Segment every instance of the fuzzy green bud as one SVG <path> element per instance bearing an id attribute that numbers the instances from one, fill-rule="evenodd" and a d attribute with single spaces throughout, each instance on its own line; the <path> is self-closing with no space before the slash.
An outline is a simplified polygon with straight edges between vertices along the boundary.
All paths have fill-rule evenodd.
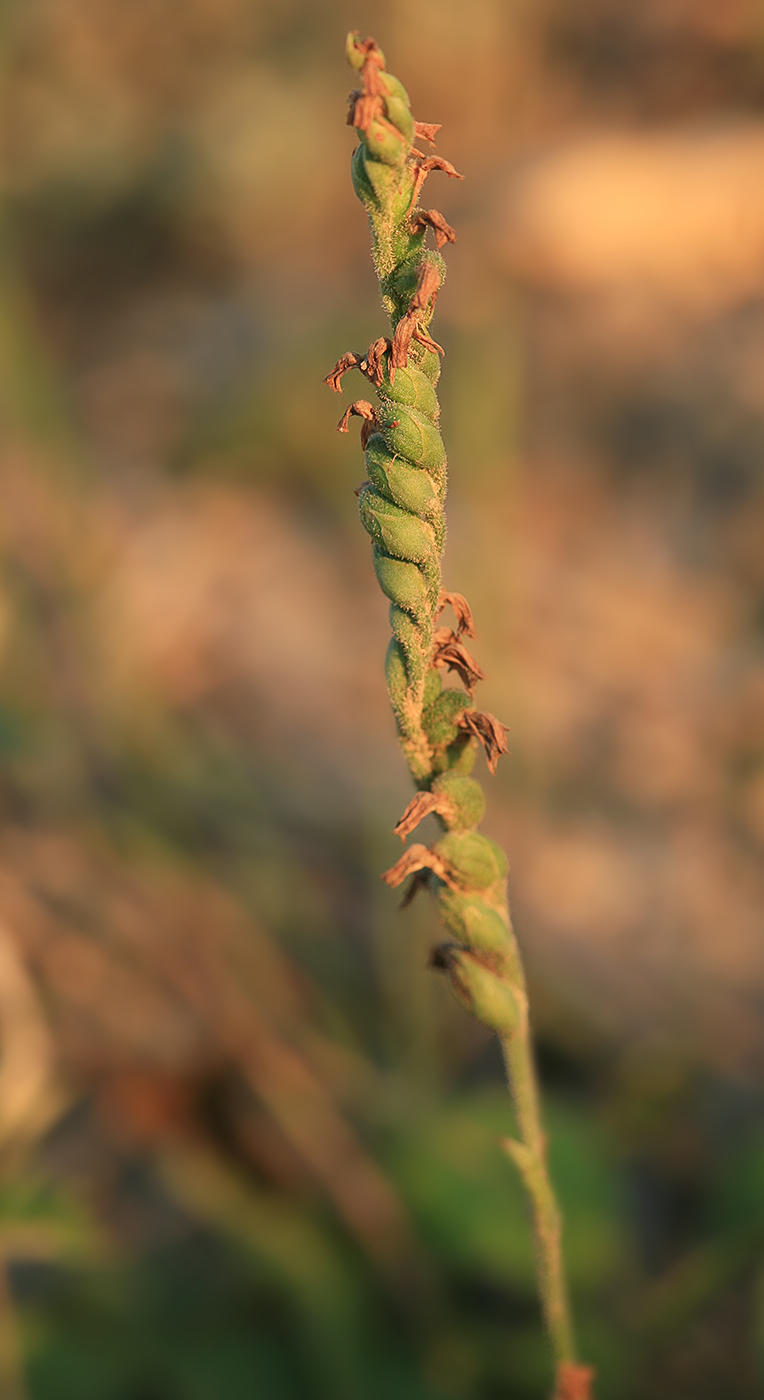
<path id="1" fill-rule="evenodd" d="M 446 945 L 438 951 L 450 975 L 452 986 L 459 1000 L 473 1016 L 504 1039 L 511 1036 L 521 1023 L 521 1004 L 517 992 L 503 977 L 470 951 L 457 945 Z"/>

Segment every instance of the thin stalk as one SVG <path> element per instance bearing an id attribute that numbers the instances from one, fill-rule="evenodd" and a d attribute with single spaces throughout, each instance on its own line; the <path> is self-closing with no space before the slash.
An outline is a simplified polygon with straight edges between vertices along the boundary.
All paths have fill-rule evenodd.
<path id="1" fill-rule="evenodd" d="M 369 215 L 374 259 L 392 335 L 379 337 L 365 352 L 346 352 L 325 380 L 339 394 L 344 374 L 357 368 L 376 391 L 376 405 L 362 398 L 351 403 L 337 426 L 347 433 L 350 417 L 359 416 L 368 477 L 358 492 L 361 521 L 371 539 L 374 566 L 381 589 L 390 602 L 391 637 L 385 674 L 401 743 L 417 791 L 394 830 L 405 840 L 426 814 L 435 814 L 445 834 L 430 848 L 414 843 L 382 878 L 392 888 L 409 881 L 404 903 L 425 887 L 435 896 L 449 939 L 434 950 L 433 965 L 448 973 L 456 995 L 472 1014 L 500 1037 L 519 1134 L 502 1145 L 521 1172 L 533 1218 L 540 1299 L 555 1362 L 555 1400 L 590 1400 L 592 1371 L 577 1363 L 562 1260 L 561 1217 L 548 1172 L 531 1039 L 525 978 L 507 904 L 507 859 L 500 847 L 477 830 L 486 808 L 482 786 L 469 776 L 482 743 L 491 773 L 507 748 L 505 725 L 473 704 L 474 690 L 484 674 L 464 643 L 476 633 L 467 599 L 442 587 L 441 565 L 445 539 L 446 454 L 439 430 L 438 382 L 442 350 L 428 330 L 446 269 L 440 250 L 457 236 L 438 210 L 419 207 L 420 190 L 433 170 L 461 180 L 451 163 L 416 147 L 415 140 L 434 146 L 438 126 L 413 121 L 406 89 L 386 70 L 384 57 L 374 41 L 350 34 L 347 56 L 361 84 L 351 95 L 348 121 L 360 138 L 352 162 L 353 184 Z M 462 689 L 443 686 L 441 672 L 457 673 Z M 453 614 L 454 626 L 438 625 L 445 609 Z"/>

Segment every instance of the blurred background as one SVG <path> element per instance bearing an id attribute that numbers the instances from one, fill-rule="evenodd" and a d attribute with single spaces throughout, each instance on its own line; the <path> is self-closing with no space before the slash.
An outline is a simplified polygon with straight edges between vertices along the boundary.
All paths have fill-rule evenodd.
<path id="1" fill-rule="evenodd" d="M 387 622 L 352 493 L 364 474 L 358 441 L 334 434 L 341 406 L 320 382 L 337 357 L 384 332 L 363 213 L 350 188 L 344 36 L 350 26 L 377 37 L 421 120 L 443 122 L 438 148 L 466 177 L 462 185 L 432 174 L 425 197 L 458 228 L 435 331 L 448 350 L 440 386 L 451 479 L 445 584 L 466 593 L 477 616 L 482 704 L 509 724 L 511 755 L 490 782 L 487 830 L 508 848 L 514 913 L 529 970 L 554 1172 L 566 1212 L 569 1267 L 583 1354 L 597 1366 L 599 1400 L 743 1400 L 764 1394 L 764 866 L 764 8 L 759 0 L 470 0 L 323 0 L 3 0 L 0 246 L 1 584 L 0 1087 L 0 1396 L 14 1400 L 535 1400 L 549 1394 L 523 1194 L 496 1141 L 511 1125 L 497 1048 L 426 967 L 438 921 L 424 900 L 402 913 L 378 877 L 400 851 L 391 829 L 410 796 L 382 681 Z"/>

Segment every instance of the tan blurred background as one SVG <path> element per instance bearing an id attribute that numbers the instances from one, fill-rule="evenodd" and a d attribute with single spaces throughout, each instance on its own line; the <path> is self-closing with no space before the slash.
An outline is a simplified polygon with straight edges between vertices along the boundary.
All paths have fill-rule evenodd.
<path id="1" fill-rule="evenodd" d="M 396 855 L 392 827 L 409 796 L 382 681 L 387 622 L 352 493 L 364 473 L 358 442 L 334 435 L 339 406 L 320 381 L 342 350 L 365 346 L 383 330 L 363 213 L 349 186 L 344 32 L 374 33 L 421 120 L 443 122 L 438 148 L 467 178 L 427 190 L 459 233 L 438 307 L 443 423 L 451 470 L 446 584 L 467 594 L 477 618 L 483 703 L 509 724 L 511 756 L 490 786 L 487 828 L 509 852 L 515 916 L 528 964 L 584 1349 L 600 1369 L 600 1397 L 753 1398 L 764 1382 L 763 916 L 764 898 L 764 7 L 750 0 L 435 3 L 225 0 L 8 0 L 4 6 L 0 266 L 2 821 L 0 857 L 0 1366 L 8 1400 L 235 1400 L 541 1397 L 546 1384 L 522 1199 L 494 1144 L 509 1122 L 497 1054 L 425 966 L 437 921 L 424 905 L 400 915 L 377 875 Z"/>

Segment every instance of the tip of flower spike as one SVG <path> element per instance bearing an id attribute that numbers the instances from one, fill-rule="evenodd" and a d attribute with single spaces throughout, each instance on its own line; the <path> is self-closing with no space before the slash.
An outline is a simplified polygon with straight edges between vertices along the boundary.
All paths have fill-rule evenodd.
<path id="1" fill-rule="evenodd" d="M 379 67 L 384 68 L 385 64 L 384 55 L 371 37 L 361 41 L 358 31 L 349 31 L 346 40 L 346 56 L 349 63 L 356 71 L 361 71 L 370 53 L 374 51 L 375 59 Z"/>

